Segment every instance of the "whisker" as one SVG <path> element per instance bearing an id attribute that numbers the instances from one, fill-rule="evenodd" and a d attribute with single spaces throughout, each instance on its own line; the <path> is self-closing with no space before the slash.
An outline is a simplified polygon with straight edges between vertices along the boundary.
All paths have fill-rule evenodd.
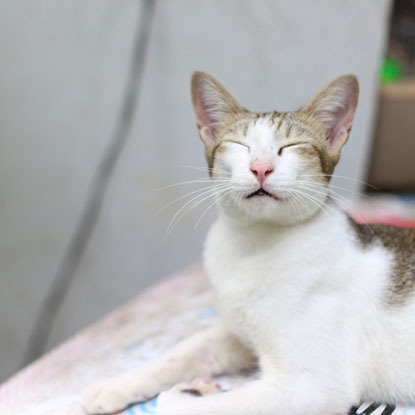
<path id="1" fill-rule="evenodd" d="M 200 196 L 211 191 L 216 188 L 212 186 L 208 186 L 210 187 L 206 187 L 199 189 L 193 191 L 185 194 L 174 200 L 170 202 L 166 205 L 157 211 L 156 214 L 160 213 L 170 206 L 185 198 L 197 193 L 202 193 L 198 196 Z M 226 186 L 225 184 L 221 184 L 221 185 L 216 187 Z"/>
<path id="2" fill-rule="evenodd" d="M 205 172 L 211 172 L 216 171 L 224 173 L 228 172 L 227 171 L 223 169 L 220 169 L 217 167 L 212 168 L 208 167 L 197 166 L 183 165 L 179 165 L 179 167 L 187 168 Z"/>
<path id="3" fill-rule="evenodd" d="M 203 218 L 212 207 L 222 198 L 231 191 L 233 190 L 229 188 L 228 192 L 225 192 L 223 193 L 208 206 L 203 212 L 199 218 L 194 228 L 195 231 Z"/>
<path id="4" fill-rule="evenodd" d="M 346 214 L 348 213 L 347 211 L 352 211 L 354 216 L 358 218 L 360 222 L 364 223 L 364 213 L 360 207 L 355 203 L 349 199 L 342 195 L 332 190 L 330 190 L 328 194 L 328 195 L 346 209 Z M 375 235 L 375 233 L 371 225 L 369 224 L 365 224 L 369 227 L 368 228 L 373 235 Z"/>
<path id="5" fill-rule="evenodd" d="M 312 182 L 308 180 L 303 180 L 299 179 L 298 181 L 297 179 L 297 183 L 304 184 L 304 185 L 318 187 L 324 189 L 336 189 L 340 191 L 341 190 L 359 197 L 363 198 L 367 198 L 368 196 L 361 192 L 353 190 L 340 186 L 329 184 L 326 185 L 314 182 Z"/>
<path id="6" fill-rule="evenodd" d="M 231 187 L 224 187 L 226 188 L 217 189 L 213 188 L 211 192 L 206 196 L 205 194 L 196 196 L 184 204 L 176 213 L 171 220 L 167 228 L 166 233 L 166 239 L 172 230 L 184 215 L 191 211 L 206 200 L 225 191 Z"/>
<path id="7" fill-rule="evenodd" d="M 178 218 L 179 221 L 181 217 L 180 215 L 181 213 L 182 212 L 186 213 L 187 209 L 187 207 L 193 203 L 195 203 L 199 200 L 203 200 L 206 195 L 210 196 L 210 195 L 214 193 L 214 189 L 212 187 L 211 189 L 205 193 L 201 194 L 200 194 L 192 198 L 188 201 L 180 208 L 178 210 L 172 218 L 168 226 L 166 231 L 167 235 L 170 233 L 170 229 L 175 225 L 176 218 Z"/>
<path id="8" fill-rule="evenodd" d="M 216 197 L 222 193 L 224 193 L 228 191 L 228 189 L 221 189 L 221 190 L 206 196 L 203 198 L 199 200 L 195 201 L 184 210 L 182 212 L 177 218 L 175 222 L 172 224 L 172 228 L 177 224 L 184 215 L 190 212 L 196 208 L 198 206 L 207 200 L 213 197 Z"/>
<path id="9" fill-rule="evenodd" d="M 362 222 L 364 222 L 362 215 L 363 213 L 362 209 L 355 203 L 349 199 L 340 194 L 336 192 L 330 191 L 328 195 L 332 198 L 348 211 L 348 210 L 353 211 L 353 214 Z M 373 233 L 372 229 L 371 230 Z"/>
<path id="10" fill-rule="evenodd" d="M 291 206 L 292 204 L 295 211 L 295 212 L 300 219 L 301 219 L 301 211 L 296 199 L 295 195 L 294 195 L 290 192 L 288 193 L 288 197 L 287 201 L 288 200 Z"/>
<path id="11" fill-rule="evenodd" d="M 378 188 L 372 185 L 367 182 L 356 179 L 350 177 L 332 174 L 320 173 L 318 174 L 304 174 L 301 176 L 306 177 L 329 177 L 342 179 L 352 181 L 361 184 L 363 184 L 374 189 L 375 190 L 379 190 Z"/>
<path id="12" fill-rule="evenodd" d="M 228 179 L 216 179 L 206 178 L 202 178 L 200 179 L 192 180 L 180 182 L 165 186 L 154 190 L 155 192 L 165 190 L 173 187 L 191 184 L 198 184 L 203 183 L 201 184 L 208 183 L 221 183 L 229 181 Z"/>
<path id="13" fill-rule="evenodd" d="M 329 217 L 332 221 L 333 225 L 334 224 L 333 219 L 328 213 L 327 208 L 329 211 L 340 219 L 341 218 L 338 212 L 337 212 L 330 206 L 325 202 L 320 200 L 317 198 L 296 188 L 292 190 L 299 193 L 298 194 L 302 196 L 303 198 L 312 202 L 319 208 L 323 210 Z"/>
<path id="14" fill-rule="evenodd" d="M 292 192 L 290 192 L 289 195 L 292 196 L 292 199 L 295 204 L 296 210 L 297 211 L 298 209 L 298 215 L 300 218 L 301 220 L 302 216 L 301 213 L 300 204 L 299 206 L 300 201 L 296 199 L 295 194 L 294 196 Z M 309 206 L 307 206 L 307 210 L 308 214 L 311 214 L 311 210 L 310 210 Z"/>
<path id="15" fill-rule="evenodd" d="M 189 200 L 180 208 L 179 209 L 173 217 L 171 221 L 171 225 L 175 220 L 176 218 L 182 211 L 184 215 L 186 212 L 187 214 L 188 209 L 192 209 L 196 204 L 206 199 L 227 188 L 229 186 L 222 186 L 224 187 L 216 188 L 212 188 L 202 194 L 197 195 Z"/>
<path id="16" fill-rule="evenodd" d="M 357 214 L 359 210 L 361 211 L 360 207 L 355 203 L 351 200 L 343 195 L 329 188 L 323 187 L 318 187 L 318 185 L 314 184 L 314 188 L 310 189 L 309 187 L 306 189 L 316 192 L 320 194 L 326 194 L 328 195 L 338 202 L 341 206 L 345 205 L 349 205 L 345 207 L 347 208 L 352 208 Z M 320 193 L 318 190 L 315 190 L 316 186 L 319 190 L 322 190 Z M 305 189 L 305 186 L 301 188 Z M 327 192 L 323 191 L 324 190 L 327 190 Z"/>

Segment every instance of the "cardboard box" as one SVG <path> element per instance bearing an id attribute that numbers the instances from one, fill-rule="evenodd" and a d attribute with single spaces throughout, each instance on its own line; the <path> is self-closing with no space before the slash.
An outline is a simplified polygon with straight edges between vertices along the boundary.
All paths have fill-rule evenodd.
<path id="1" fill-rule="evenodd" d="M 390 191 L 415 192 L 415 80 L 407 80 L 393 85 L 382 87 L 380 94 L 376 132 L 372 149 L 372 156 L 368 176 L 368 182 L 381 190 Z"/>

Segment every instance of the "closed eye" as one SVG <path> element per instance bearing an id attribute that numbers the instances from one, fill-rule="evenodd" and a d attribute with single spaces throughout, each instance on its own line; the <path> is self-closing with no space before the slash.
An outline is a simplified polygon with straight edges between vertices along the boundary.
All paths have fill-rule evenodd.
<path id="1" fill-rule="evenodd" d="M 240 145 L 247 148 L 249 151 L 250 149 L 251 148 L 247 145 L 241 142 L 234 140 L 227 140 L 223 142 L 224 144 L 228 143 L 232 143 Z"/>
<path id="2" fill-rule="evenodd" d="M 298 142 L 300 143 L 291 143 L 284 146 L 280 147 L 278 151 L 278 155 L 281 156 L 284 149 L 288 147 L 296 146 L 301 145 L 306 145 L 310 143 L 302 142 Z"/>

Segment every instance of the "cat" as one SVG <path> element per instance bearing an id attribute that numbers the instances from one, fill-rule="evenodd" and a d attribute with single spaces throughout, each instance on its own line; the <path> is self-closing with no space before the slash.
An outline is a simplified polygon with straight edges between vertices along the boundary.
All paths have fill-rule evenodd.
<path id="1" fill-rule="evenodd" d="M 353 406 L 364 400 L 392 403 L 415 404 L 415 230 L 358 224 L 336 205 L 330 196 L 329 183 L 343 146 L 348 139 L 358 99 L 359 83 L 354 75 L 340 76 L 327 85 L 308 105 L 295 112 L 252 113 L 240 106 L 221 84 L 208 74 L 197 72 L 192 76 L 192 97 L 199 133 L 204 145 L 212 183 L 217 189 L 217 200 L 220 212 L 207 237 L 204 255 L 205 268 L 217 297 L 221 318 L 220 323 L 180 343 L 159 360 L 146 367 L 91 387 L 85 394 L 84 407 L 87 413 L 106 413 L 123 408 L 129 403 L 145 400 L 159 393 L 157 415 L 325 415 L 344 414 Z M 223 393 L 210 377 L 224 373 L 232 373 L 257 367 L 261 376 L 238 389 Z"/>

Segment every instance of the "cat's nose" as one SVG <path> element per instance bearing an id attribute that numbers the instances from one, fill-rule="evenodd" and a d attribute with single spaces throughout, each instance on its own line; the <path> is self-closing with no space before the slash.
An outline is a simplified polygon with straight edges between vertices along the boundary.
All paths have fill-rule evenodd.
<path id="1" fill-rule="evenodd" d="M 257 178 L 261 186 L 265 180 L 266 177 L 274 171 L 274 167 L 271 163 L 267 163 L 262 162 L 258 163 L 255 163 L 251 165 L 251 171 Z"/>

